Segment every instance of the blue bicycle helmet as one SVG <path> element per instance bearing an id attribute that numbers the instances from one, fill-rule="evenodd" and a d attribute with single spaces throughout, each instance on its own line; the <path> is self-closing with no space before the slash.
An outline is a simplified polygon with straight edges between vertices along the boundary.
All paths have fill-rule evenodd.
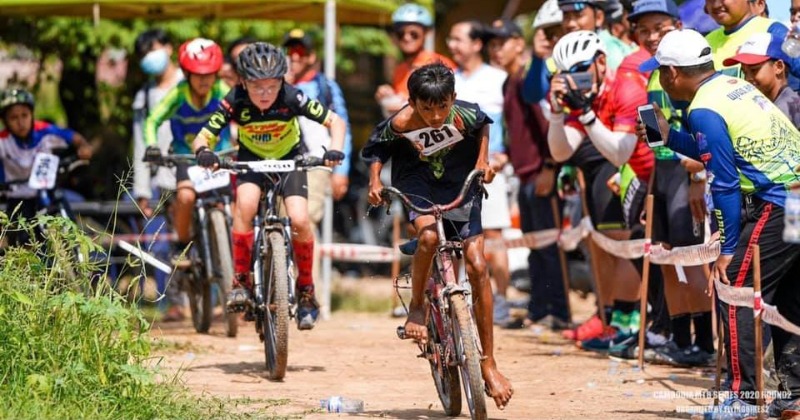
<path id="1" fill-rule="evenodd" d="M 413 23 L 421 25 L 424 27 L 428 28 L 433 26 L 433 19 L 430 13 L 426 8 L 414 3 L 407 3 L 396 9 L 392 15 L 392 23 L 395 25 Z"/>
<path id="2" fill-rule="evenodd" d="M 6 112 L 12 105 L 26 105 L 33 111 L 35 104 L 34 96 L 29 91 L 22 89 L 10 89 L 0 93 L 0 116 L 5 117 Z"/>

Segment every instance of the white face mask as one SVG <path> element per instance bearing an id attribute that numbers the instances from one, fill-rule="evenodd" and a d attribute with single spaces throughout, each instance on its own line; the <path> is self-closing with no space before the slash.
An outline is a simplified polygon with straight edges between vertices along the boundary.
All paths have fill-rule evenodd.
<path id="1" fill-rule="evenodd" d="M 170 57 L 169 56 L 164 48 L 160 48 L 150 52 L 143 57 L 140 64 L 141 69 L 148 75 L 153 76 L 157 76 L 163 74 L 168 66 Z"/>

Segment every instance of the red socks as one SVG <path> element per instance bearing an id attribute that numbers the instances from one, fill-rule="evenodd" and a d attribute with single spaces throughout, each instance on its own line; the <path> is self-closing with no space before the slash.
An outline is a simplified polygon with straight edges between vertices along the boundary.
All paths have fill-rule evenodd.
<path id="1" fill-rule="evenodd" d="M 248 232 L 240 232 L 234 231 L 232 232 L 233 240 L 233 253 L 234 271 L 237 276 L 241 274 L 247 275 L 251 270 L 251 260 L 254 238 L 254 233 L 252 230 Z"/>
<path id="2" fill-rule="evenodd" d="M 298 277 L 296 283 L 298 287 L 313 286 L 312 270 L 313 268 L 313 257 L 314 241 L 302 242 L 294 240 L 293 243 L 295 262 L 298 268 Z"/>

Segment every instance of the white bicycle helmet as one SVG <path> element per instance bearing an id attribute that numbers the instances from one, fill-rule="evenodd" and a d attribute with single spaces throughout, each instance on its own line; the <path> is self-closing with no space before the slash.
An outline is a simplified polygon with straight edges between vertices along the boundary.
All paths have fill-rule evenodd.
<path id="1" fill-rule="evenodd" d="M 414 3 L 406 3 L 396 9 L 392 15 L 392 23 L 396 25 L 412 23 L 418 24 L 428 28 L 433 26 L 433 19 L 430 13 L 426 8 Z"/>
<path id="2" fill-rule="evenodd" d="M 532 26 L 533 29 L 544 28 L 560 25 L 563 19 L 563 14 L 558 4 L 558 0 L 546 0 L 535 16 Z"/>
<path id="3" fill-rule="evenodd" d="M 553 58 L 558 69 L 564 72 L 568 72 L 577 65 L 585 63 L 591 62 L 599 52 L 605 53 L 605 49 L 604 45 L 598 36 L 594 32 L 582 30 L 567 34 L 560 39 L 553 48 Z"/>

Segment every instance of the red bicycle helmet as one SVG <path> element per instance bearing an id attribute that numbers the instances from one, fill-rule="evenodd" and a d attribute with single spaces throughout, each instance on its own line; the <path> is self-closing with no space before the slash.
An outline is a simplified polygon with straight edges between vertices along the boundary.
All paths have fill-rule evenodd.
<path id="1" fill-rule="evenodd" d="M 223 52 L 219 45 L 213 41 L 202 38 L 197 38 L 186 42 L 180 46 L 178 54 L 179 64 L 182 70 L 189 73 L 204 75 L 217 73 L 223 64 Z"/>

